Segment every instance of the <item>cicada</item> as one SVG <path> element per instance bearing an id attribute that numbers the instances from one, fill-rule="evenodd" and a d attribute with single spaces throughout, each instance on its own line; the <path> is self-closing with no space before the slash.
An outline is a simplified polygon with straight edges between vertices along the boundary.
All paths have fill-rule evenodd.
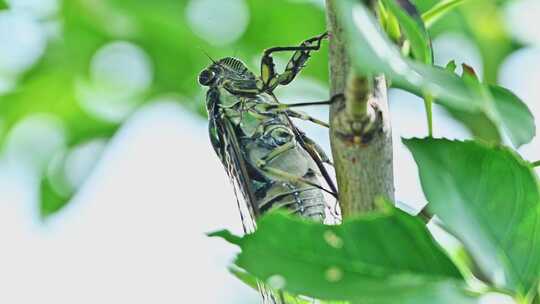
<path id="1" fill-rule="evenodd" d="M 277 86 L 289 84 L 299 74 L 312 52 L 320 49 L 322 41 L 327 37 L 326 33 L 306 40 L 298 46 L 286 47 L 276 47 L 265 50 L 261 62 L 260 76 L 255 76 L 240 59 L 229 57 L 214 61 L 199 74 L 198 80 L 201 85 L 207 87 L 206 104 L 209 120 L 209 132 L 212 145 L 224 166 L 234 186 L 245 233 L 253 232 L 256 226 L 256 218 L 273 208 L 284 208 L 292 213 L 319 221 L 325 221 L 327 203 L 323 191 L 336 194 L 335 187 L 323 164 L 330 161 L 321 148 L 293 124 L 291 118 L 297 118 L 311 121 L 320 125 L 327 126 L 324 122 L 297 111 L 291 106 L 280 103 L 273 92 Z M 276 52 L 290 52 L 294 52 L 282 73 L 277 72 L 272 56 Z M 321 181 L 321 176 L 327 181 L 325 186 Z"/>

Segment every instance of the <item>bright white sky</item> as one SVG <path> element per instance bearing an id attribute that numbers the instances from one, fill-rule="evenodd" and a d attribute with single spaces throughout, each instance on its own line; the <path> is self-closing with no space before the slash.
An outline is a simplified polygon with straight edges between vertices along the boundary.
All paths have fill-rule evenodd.
<path id="1" fill-rule="evenodd" d="M 234 248 L 219 240 L 206 237 L 203 233 L 229 227 L 239 233 L 240 227 L 232 191 L 217 159 L 208 145 L 204 121 L 198 121 L 172 104 L 162 104 L 143 111 L 122 130 L 108 150 L 101 165 L 72 204 L 56 218 L 44 225 L 36 221 L 34 182 L 15 168 L 8 169 L 6 165 L 0 166 L 0 287 L 0 303 L 183 303 L 186 298 L 191 303 L 256 303 L 256 294 L 243 286 L 227 273 L 226 268 L 232 257 Z"/>

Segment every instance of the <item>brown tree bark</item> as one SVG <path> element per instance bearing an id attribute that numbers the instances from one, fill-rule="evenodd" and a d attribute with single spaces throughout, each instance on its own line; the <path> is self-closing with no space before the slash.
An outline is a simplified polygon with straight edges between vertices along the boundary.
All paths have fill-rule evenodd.
<path id="1" fill-rule="evenodd" d="M 344 98 L 336 98 L 330 109 L 330 137 L 339 193 L 339 199 L 343 217 L 348 217 L 352 215 L 376 209 L 376 199 L 381 197 L 394 201 L 394 193 L 392 141 L 387 99 L 387 84 L 384 76 L 366 77 L 355 74 L 351 68 L 351 62 L 346 39 L 335 5 L 338 0 L 326 0 L 327 29 L 330 35 L 329 42 L 330 46 L 329 63 L 331 86 L 331 95 L 344 94 Z"/>

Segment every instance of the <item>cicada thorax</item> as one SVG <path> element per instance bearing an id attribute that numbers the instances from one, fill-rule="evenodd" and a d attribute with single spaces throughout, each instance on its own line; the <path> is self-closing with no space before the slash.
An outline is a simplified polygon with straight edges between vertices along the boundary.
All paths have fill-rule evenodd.
<path id="1" fill-rule="evenodd" d="M 248 178 L 254 192 L 256 206 L 261 214 L 275 208 L 283 208 L 302 216 L 324 221 L 325 199 L 321 190 L 314 185 L 320 185 L 319 177 L 320 173 L 316 164 L 298 141 L 286 115 L 265 110 L 267 105 L 277 103 L 273 96 L 266 94 L 261 94 L 249 96 L 235 96 L 222 89 L 220 96 L 222 119 L 226 119 L 232 122 L 242 150 L 243 156 L 249 165 Z"/>

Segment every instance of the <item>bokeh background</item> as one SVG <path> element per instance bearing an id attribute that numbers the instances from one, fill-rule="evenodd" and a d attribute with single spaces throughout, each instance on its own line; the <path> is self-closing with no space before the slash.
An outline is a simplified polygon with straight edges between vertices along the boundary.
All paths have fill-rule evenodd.
<path id="1" fill-rule="evenodd" d="M 241 58 L 256 72 L 262 49 L 278 45 L 294 45 L 325 30 L 324 2 L 316 0 L 155 0 L 0 0 L 0 303 L 258 303 L 257 294 L 228 274 L 226 268 L 235 250 L 219 240 L 207 238 L 203 233 L 224 228 L 239 232 L 241 227 L 232 189 L 207 137 L 203 89 L 196 83 L 197 73 L 210 63 L 204 52 L 214 57 L 233 56 Z M 452 59 L 472 65 L 487 82 L 498 82 L 516 92 L 538 117 L 540 106 L 540 3 L 536 0 L 469 0 L 459 9 L 441 20 L 431 29 L 436 63 L 443 66 Z M 397 198 L 404 208 L 416 209 L 426 204 L 418 182 L 415 164 L 400 142 L 400 137 L 425 136 L 427 132 L 422 100 L 401 91 L 391 90 L 389 95 L 394 136 L 395 168 Z M 289 86 L 278 89 L 277 94 L 283 101 L 294 102 L 321 100 L 328 98 L 327 46 L 310 59 L 302 75 Z M 434 121 L 435 135 L 453 138 L 469 138 L 467 131 L 436 107 Z M 323 129 L 299 122 L 299 126 L 328 149 L 327 133 Z M 519 150 L 526 159 L 540 160 L 540 141 L 536 139 Z M 323 108 L 309 108 L 309 113 L 325 120 L 328 112 Z M 437 0 L 418 0 L 418 7 L 425 11 Z M 276 60 L 280 67 L 287 62 L 287 55 L 277 55 Z"/>

